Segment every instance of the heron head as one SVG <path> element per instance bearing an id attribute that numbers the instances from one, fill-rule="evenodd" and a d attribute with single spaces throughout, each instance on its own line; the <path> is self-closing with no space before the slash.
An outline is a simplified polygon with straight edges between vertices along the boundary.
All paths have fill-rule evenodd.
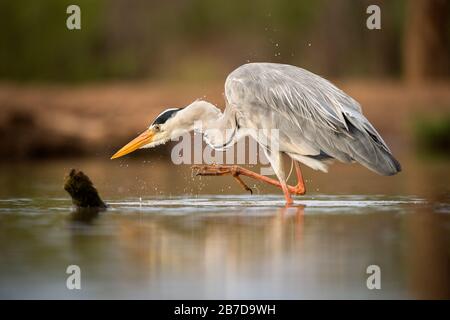
<path id="1" fill-rule="evenodd" d="M 175 139 L 192 130 L 197 130 L 196 123 L 214 126 L 214 123 L 209 123 L 221 115 L 220 110 L 211 103 L 201 100 L 197 100 L 183 108 L 170 108 L 159 114 L 150 126 L 142 133 L 123 147 L 112 156 L 111 159 L 119 158 L 138 149 L 147 148 L 151 148 L 158 145 L 163 144 L 172 139 Z"/>
<path id="2" fill-rule="evenodd" d="M 138 149 L 149 148 L 165 143 L 171 139 L 181 136 L 186 128 L 184 128 L 182 118 L 178 113 L 183 108 L 169 108 L 161 113 L 146 130 L 123 147 L 112 156 L 111 159 L 119 158 Z"/>

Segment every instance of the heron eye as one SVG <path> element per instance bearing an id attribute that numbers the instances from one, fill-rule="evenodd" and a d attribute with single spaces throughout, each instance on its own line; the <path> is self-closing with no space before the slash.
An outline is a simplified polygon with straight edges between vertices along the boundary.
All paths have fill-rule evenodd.
<path id="1" fill-rule="evenodd" d="M 154 125 L 154 130 L 158 132 L 159 130 L 160 132 L 160 126 L 158 125 Z"/>

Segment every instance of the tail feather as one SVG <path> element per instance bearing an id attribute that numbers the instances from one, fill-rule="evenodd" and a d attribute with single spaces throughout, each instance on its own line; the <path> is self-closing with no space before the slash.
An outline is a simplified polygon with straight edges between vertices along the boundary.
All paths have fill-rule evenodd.
<path id="1" fill-rule="evenodd" d="M 368 121 L 368 120 L 361 116 L 363 126 L 359 128 L 355 127 L 353 118 L 347 122 L 351 139 L 347 141 L 347 146 L 349 149 L 349 155 L 355 160 L 371 170 L 381 175 L 387 176 L 391 176 L 401 171 L 401 166 L 398 160 L 395 159 L 390 150 L 379 134 L 375 129 Z"/>
<path id="2" fill-rule="evenodd" d="M 355 161 L 357 161 L 369 169 L 381 175 L 388 176 L 394 175 L 402 170 L 399 161 L 394 158 L 394 156 L 387 151 L 383 149 L 379 149 L 376 153 L 375 157 L 373 157 L 368 159 L 364 157 L 356 157 Z"/>
<path id="3" fill-rule="evenodd" d="M 386 145 L 365 132 L 355 131 L 352 135 L 353 139 L 348 141 L 347 145 L 350 150 L 349 155 L 356 161 L 360 163 L 369 169 L 381 175 L 390 176 L 395 174 L 401 171 L 401 166 L 398 160 L 396 160 Z"/>

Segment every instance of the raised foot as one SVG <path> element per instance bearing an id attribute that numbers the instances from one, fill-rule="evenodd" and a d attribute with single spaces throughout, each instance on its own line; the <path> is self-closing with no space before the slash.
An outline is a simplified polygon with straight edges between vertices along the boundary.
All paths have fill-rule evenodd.
<path id="1" fill-rule="evenodd" d="M 252 195 L 253 193 L 252 189 L 246 185 L 244 181 L 241 179 L 239 175 L 242 174 L 241 169 L 239 166 L 210 165 L 193 165 L 191 168 L 196 171 L 197 169 L 196 176 L 213 176 L 232 175 L 233 177 L 239 184 L 244 190 L 249 191 Z"/>
<path id="2" fill-rule="evenodd" d="M 211 176 L 232 175 L 239 184 L 246 190 L 252 192 L 250 188 L 244 183 L 240 177 L 242 175 L 256 179 L 283 189 L 282 185 L 279 181 L 266 176 L 261 175 L 254 172 L 245 168 L 235 165 L 195 165 L 191 168 L 197 171 L 196 175 L 205 176 Z M 286 185 L 288 193 L 296 195 L 301 195 L 305 194 L 305 189 L 301 175 L 299 167 L 296 167 L 297 171 L 298 183 L 296 186 L 292 186 Z M 287 190 L 283 190 L 284 192 Z"/>

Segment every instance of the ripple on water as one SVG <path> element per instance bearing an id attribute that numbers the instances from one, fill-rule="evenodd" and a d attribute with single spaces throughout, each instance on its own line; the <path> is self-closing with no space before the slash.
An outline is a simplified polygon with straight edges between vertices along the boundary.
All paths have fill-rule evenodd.
<path id="1" fill-rule="evenodd" d="M 217 210 L 221 211 L 225 208 L 230 211 L 242 210 L 244 208 L 283 208 L 285 204 L 284 199 L 280 196 L 269 195 L 265 196 L 247 196 L 249 195 L 235 196 L 216 195 L 212 196 L 203 196 L 194 198 L 186 197 L 175 197 L 163 199 L 154 198 L 141 200 L 110 201 L 109 204 L 116 210 L 156 212 L 164 210 L 179 211 L 212 211 Z M 370 212 L 398 209 L 406 205 L 413 205 L 424 204 L 427 202 L 419 197 L 396 197 L 357 195 L 345 195 L 341 196 L 331 195 L 319 195 L 295 200 L 295 206 L 300 207 L 304 206 L 308 212 L 322 212 L 327 213 L 345 210 L 350 213 L 363 212 L 363 209 L 370 208 Z"/>
<path id="2" fill-rule="evenodd" d="M 176 196 L 168 198 L 151 197 L 144 199 L 109 200 L 110 211 L 127 213 L 140 212 L 174 214 L 184 214 L 196 212 L 223 212 L 225 208 L 232 214 L 238 211 L 248 213 L 248 209 L 255 208 L 265 209 L 283 208 L 285 205 L 283 197 L 279 195 L 203 195 L 198 197 Z M 344 213 L 372 213 L 376 211 L 399 210 L 409 206 L 425 204 L 426 200 L 412 196 L 399 196 L 395 197 L 380 195 L 314 195 L 295 199 L 295 207 L 305 207 L 305 213 L 331 213 L 335 212 Z M 70 199 L 59 198 L 41 199 L 18 198 L 16 199 L 0 199 L 0 213 L 19 213 L 29 215 L 33 215 L 52 212 L 59 213 L 70 212 L 72 205 Z"/>

